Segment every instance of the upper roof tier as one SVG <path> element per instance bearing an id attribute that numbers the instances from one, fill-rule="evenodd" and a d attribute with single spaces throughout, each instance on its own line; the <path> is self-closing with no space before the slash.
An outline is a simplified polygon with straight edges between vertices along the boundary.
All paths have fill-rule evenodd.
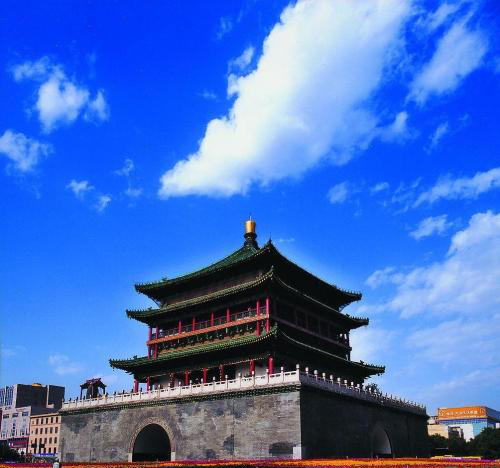
<path id="1" fill-rule="evenodd" d="M 202 288 L 211 283 L 218 283 L 226 278 L 236 277 L 246 273 L 259 271 L 263 274 L 273 268 L 282 278 L 286 278 L 288 284 L 304 291 L 308 291 L 309 295 L 326 304 L 338 310 L 353 302 L 361 299 L 360 293 L 343 290 L 334 285 L 324 281 L 299 266 L 280 253 L 270 240 L 260 248 L 256 242 L 255 221 L 247 221 L 243 246 L 226 257 L 206 267 L 191 273 L 170 279 L 166 278 L 156 282 L 136 284 L 135 289 L 163 305 L 170 303 L 169 299 L 185 292 Z"/>

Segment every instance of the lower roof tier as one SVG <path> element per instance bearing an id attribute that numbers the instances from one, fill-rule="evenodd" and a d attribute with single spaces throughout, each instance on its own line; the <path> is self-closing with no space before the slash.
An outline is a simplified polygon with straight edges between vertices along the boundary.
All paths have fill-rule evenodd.
<path id="1" fill-rule="evenodd" d="M 299 363 L 303 365 L 316 365 L 327 372 L 346 374 L 363 379 L 376 374 L 382 374 L 385 370 L 384 366 L 371 365 L 363 362 L 357 362 L 335 355 L 328 351 L 303 342 L 273 326 L 268 332 L 259 336 L 250 335 L 203 344 L 187 349 L 181 349 L 158 354 L 157 358 L 139 357 L 134 357 L 130 359 L 110 359 L 111 367 L 121 369 L 131 374 L 143 376 L 148 375 L 154 376 L 189 369 L 193 370 L 216 366 L 220 364 L 243 362 L 253 359 L 258 359 L 271 354 L 285 358 L 290 362 Z"/>

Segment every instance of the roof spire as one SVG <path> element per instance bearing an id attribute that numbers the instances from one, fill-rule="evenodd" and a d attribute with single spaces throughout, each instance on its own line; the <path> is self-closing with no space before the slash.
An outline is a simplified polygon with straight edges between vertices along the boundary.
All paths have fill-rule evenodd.
<path id="1" fill-rule="evenodd" d="M 244 244 L 248 246 L 252 246 L 256 248 L 258 248 L 258 246 L 256 240 L 257 235 L 256 232 L 256 222 L 252 220 L 252 218 L 250 214 L 250 219 L 245 222 L 245 232 L 244 236 L 245 240 Z"/>

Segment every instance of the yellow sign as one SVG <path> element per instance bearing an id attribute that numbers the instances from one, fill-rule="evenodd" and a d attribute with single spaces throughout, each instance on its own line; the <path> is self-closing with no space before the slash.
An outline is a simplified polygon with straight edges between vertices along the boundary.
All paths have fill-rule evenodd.
<path id="1" fill-rule="evenodd" d="M 438 420 L 463 419 L 468 419 L 487 418 L 486 407 L 482 406 L 469 406 L 471 407 L 449 408 L 438 409 Z"/>

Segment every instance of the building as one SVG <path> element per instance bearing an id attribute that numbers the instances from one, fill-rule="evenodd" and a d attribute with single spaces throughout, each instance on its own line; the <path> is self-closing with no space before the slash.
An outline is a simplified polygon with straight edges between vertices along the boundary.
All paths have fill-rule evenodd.
<path id="1" fill-rule="evenodd" d="M 500 412 L 484 406 L 466 406 L 468 407 L 446 408 L 439 408 L 437 418 L 438 425 L 445 427 L 447 432 L 463 438 L 468 441 L 480 434 L 482 430 L 488 427 L 495 428 L 500 428 Z"/>
<path id="2" fill-rule="evenodd" d="M 350 330 L 368 325 L 368 319 L 350 316 L 342 310 L 351 303 L 361 299 L 361 294 L 344 290 L 323 281 L 283 256 L 270 241 L 261 247 L 257 244 L 254 220 L 246 222 L 243 246 L 225 258 L 201 270 L 179 277 L 136 286 L 136 290 L 153 300 L 157 307 L 127 311 L 127 317 L 147 325 L 146 356 L 110 360 L 111 367 L 128 372 L 134 378 L 131 392 L 65 402 L 61 411 L 61 460 L 66 461 L 235 458 L 248 459 L 276 457 L 287 458 L 360 456 L 426 455 L 426 412 L 422 406 L 365 390 L 363 386 L 366 378 L 384 373 L 384 366 L 351 361 Z M 91 431 L 99 426 L 99 438 Z"/>
<path id="3" fill-rule="evenodd" d="M 53 412 L 47 412 L 42 414 L 32 415 L 30 419 L 30 431 L 29 438 L 28 453 L 35 455 L 51 456 L 58 457 L 59 453 L 60 416 L 57 411 Z"/>
<path id="4" fill-rule="evenodd" d="M 437 419 L 437 416 L 431 416 L 428 420 L 427 430 L 428 430 L 428 436 L 437 435 L 447 438 L 449 437 L 449 431 L 448 426 L 440 424 L 439 423 Z"/>
<path id="5" fill-rule="evenodd" d="M 0 435 L 0 441 L 7 441 L 9 447 L 25 454 L 28 448 L 30 429 L 30 419 L 32 415 L 38 415 L 47 412 L 48 410 L 57 411 L 61 406 L 64 399 L 64 387 L 34 383 L 33 385 L 19 384 L 0 388 L 0 406 L 2 414 L 1 418 Z"/>

